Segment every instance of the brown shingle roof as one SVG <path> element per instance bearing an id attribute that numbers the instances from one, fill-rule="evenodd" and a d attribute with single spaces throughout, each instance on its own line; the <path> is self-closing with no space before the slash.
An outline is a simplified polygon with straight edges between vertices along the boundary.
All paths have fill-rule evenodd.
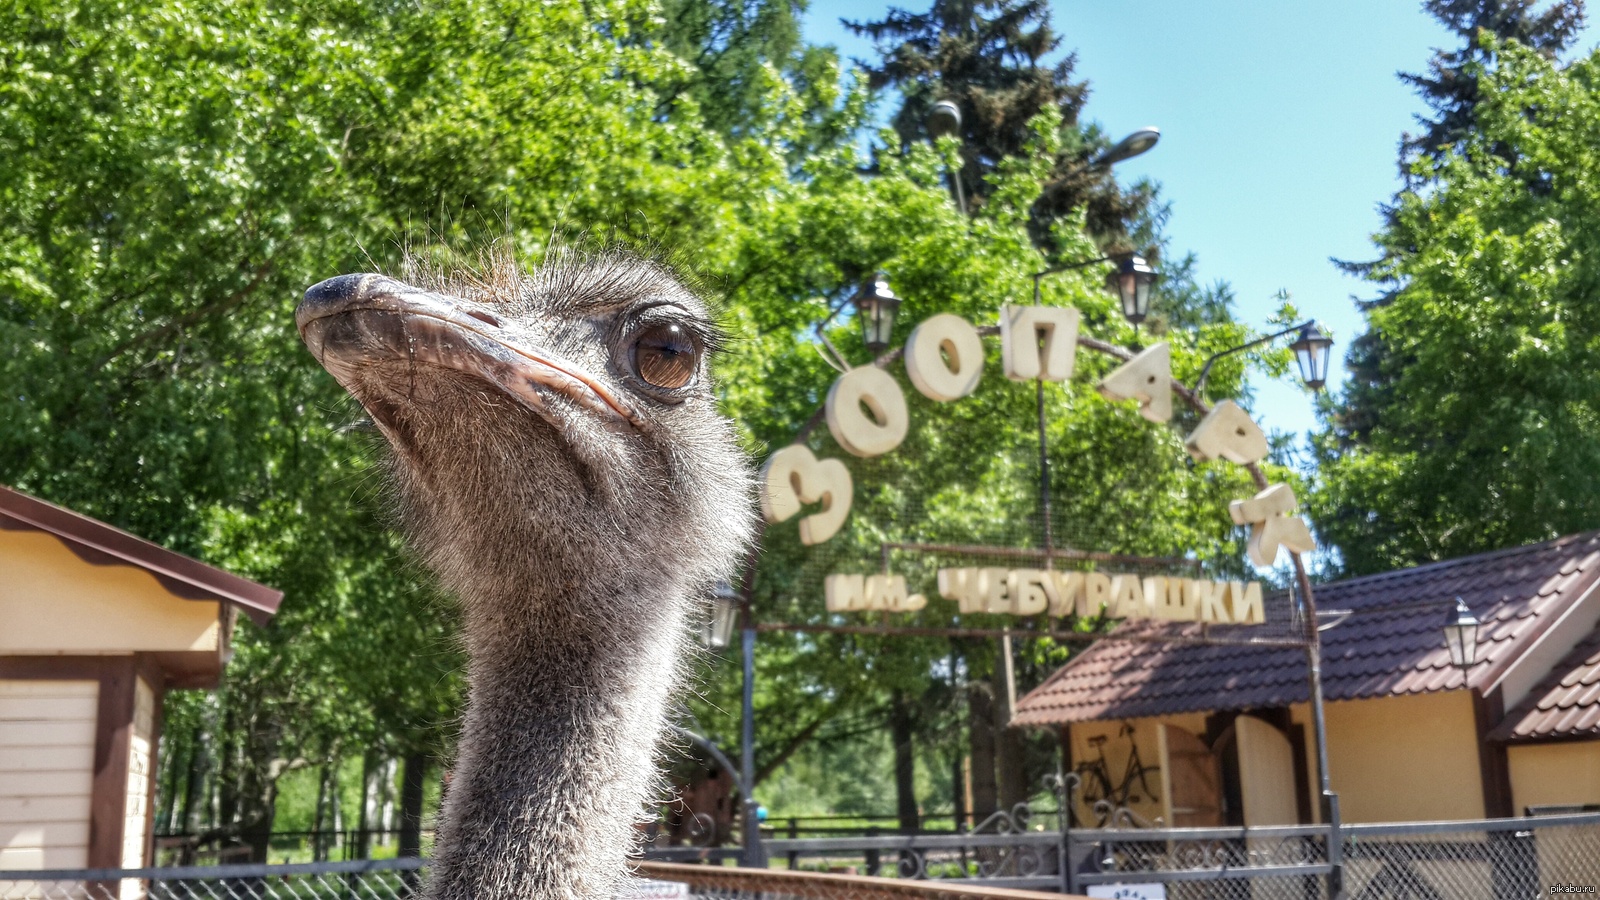
<path id="1" fill-rule="evenodd" d="M 276 612 L 283 595 L 276 590 L 193 559 L 89 517 L 0 485 L 0 528 L 44 531 L 57 537 L 78 556 L 93 565 L 126 564 L 144 569 L 175 595 L 194 600 L 214 600 L 237 606 L 259 624 L 265 624 Z"/>
<path id="2" fill-rule="evenodd" d="M 1600 735 L 1600 628 L 1575 647 L 1489 734 L 1490 740 L 1509 741 L 1530 741 L 1553 737 Z"/>
<path id="3" fill-rule="evenodd" d="M 1477 666 L 1472 673 L 1472 685 L 1492 683 L 1557 616 L 1600 579 L 1600 531 L 1535 544 L 1322 585 L 1314 589 L 1320 611 L 1351 610 L 1355 613 L 1323 632 L 1325 694 L 1329 701 L 1462 688 L 1463 674 L 1451 665 L 1441 629 L 1456 596 L 1463 597 L 1481 621 Z M 1107 640 L 1090 646 L 1017 703 L 1013 725 L 1044 726 L 1099 719 L 1133 718 L 1185 712 L 1276 707 L 1308 700 L 1305 651 L 1294 647 L 1142 643 Z M 1267 625 L 1214 629 L 1237 639 Z M 1179 633 L 1198 633 L 1195 625 Z"/>

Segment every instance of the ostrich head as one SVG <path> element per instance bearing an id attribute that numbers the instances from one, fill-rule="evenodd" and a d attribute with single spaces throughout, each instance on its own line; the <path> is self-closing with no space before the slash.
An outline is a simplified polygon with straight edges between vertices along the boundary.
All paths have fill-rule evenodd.
<path id="1" fill-rule="evenodd" d="M 719 339 L 702 303 L 658 264 L 624 255 L 564 259 L 532 274 L 503 259 L 469 276 L 409 275 L 406 282 L 371 274 L 335 277 L 310 288 L 296 313 L 301 335 L 316 358 L 367 410 L 390 445 L 402 522 L 424 561 L 462 602 L 471 695 L 430 879 L 432 897 L 600 897 L 613 888 L 652 780 L 651 756 L 688 618 L 735 565 L 751 529 L 748 468 L 729 423 L 716 412 L 706 361 Z"/>

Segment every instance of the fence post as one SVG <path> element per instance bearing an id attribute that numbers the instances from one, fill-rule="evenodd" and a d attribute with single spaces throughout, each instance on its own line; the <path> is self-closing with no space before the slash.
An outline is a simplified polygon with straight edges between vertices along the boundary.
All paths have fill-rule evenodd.
<path id="1" fill-rule="evenodd" d="M 1343 844 L 1338 794 L 1332 791 L 1325 791 L 1323 797 L 1325 817 L 1329 827 L 1327 850 L 1327 859 L 1330 869 L 1328 876 L 1328 900 L 1343 900 L 1344 895 L 1343 880 Z"/>
<path id="2" fill-rule="evenodd" d="M 877 876 L 881 865 L 879 848 L 874 847 L 865 851 L 865 866 L 867 870 L 866 875 Z M 879 833 L 878 826 L 869 826 L 866 830 L 866 836 L 870 838 L 877 837 Z"/>

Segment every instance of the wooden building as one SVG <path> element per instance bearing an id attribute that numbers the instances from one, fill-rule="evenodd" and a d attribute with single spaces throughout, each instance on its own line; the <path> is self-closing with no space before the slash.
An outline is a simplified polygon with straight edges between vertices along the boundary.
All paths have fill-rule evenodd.
<path id="1" fill-rule="evenodd" d="M 229 656 L 232 628 L 240 612 L 263 624 L 277 611 L 281 593 L 166 549 L 95 520 L 0 486 L 0 870 L 139 867 L 151 863 L 154 786 L 164 692 L 171 688 L 214 688 Z"/>
<path id="2" fill-rule="evenodd" d="M 1324 685 L 1330 777 L 1346 822 L 1454 821 L 1600 806 L 1600 532 L 1318 586 L 1315 592 L 1324 627 Z M 1140 819 L 1176 826 L 1309 823 L 1320 819 L 1304 650 L 1287 647 L 1101 641 L 1085 650 L 1017 703 L 1013 725 L 1058 729 L 1070 769 L 1084 777 L 1091 799 L 1110 793 Z M 1481 621 L 1476 665 L 1467 675 L 1450 663 L 1442 627 L 1459 596 Z M 1260 626 L 1211 626 L 1216 637 L 1244 638 L 1265 633 Z"/>

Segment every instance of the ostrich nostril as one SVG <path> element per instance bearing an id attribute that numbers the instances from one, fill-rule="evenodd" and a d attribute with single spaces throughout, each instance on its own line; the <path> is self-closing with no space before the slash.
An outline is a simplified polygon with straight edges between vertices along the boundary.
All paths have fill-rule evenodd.
<path id="1" fill-rule="evenodd" d="M 464 310 L 465 314 L 485 323 L 495 327 L 502 327 L 501 321 L 490 313 L 476 310 Z"/>

